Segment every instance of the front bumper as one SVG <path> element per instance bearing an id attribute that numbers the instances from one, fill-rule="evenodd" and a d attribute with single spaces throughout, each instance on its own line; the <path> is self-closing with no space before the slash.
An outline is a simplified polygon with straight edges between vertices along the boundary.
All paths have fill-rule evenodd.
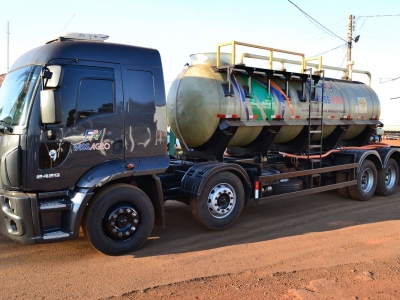
<path id="1" fill-rule="evenodd" d="M 0 193 L 0 232 L 4 235 L 16 241 L 26 244 L 34 244 L 35 242 L 34 230 L 32 214 L 32 202 L 36 202 L 36 195 L 19 192 L 8 191 L 2 190 Z"/>

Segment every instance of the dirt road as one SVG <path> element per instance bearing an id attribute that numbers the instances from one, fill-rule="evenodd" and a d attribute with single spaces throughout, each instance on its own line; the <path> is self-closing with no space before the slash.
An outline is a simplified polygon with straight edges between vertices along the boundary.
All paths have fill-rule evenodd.
<path id="1" fill-rule="evenodd" d="M 166 202 L 167 229 L 154 228 L 151 237 L 142 249 L 132 254 L 119 257 L 109 257 L 93 251 L 82 235 L 78 241 L 30 246 L 18 244 L 0 235 L 0 290 L 2 299 L 49 299 L 72 298 L 96 299 L 113 297 L 127 299 L 209 299 L 215 296 L 221 299 L 235 298 L 250 299 L 400 299 L 400 186 L 396 195 L 389 197 L 376 196 L 366 203 L 342 198 L 334 191 L 270 203 L 258 207 L 247 206 L 233 227 L 221 232 L 214 232 L 203 228 L 193 220 L 188 206 L 175 202 Z"/>

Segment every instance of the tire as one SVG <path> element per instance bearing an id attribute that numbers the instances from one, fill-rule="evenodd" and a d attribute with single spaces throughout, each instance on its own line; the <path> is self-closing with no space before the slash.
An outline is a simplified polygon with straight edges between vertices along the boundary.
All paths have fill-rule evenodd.
<path id="1" fill-rule="evenodd" d="M 348 173 L 338 172 L 336 174 L 336 183 L 347 182 L 348 180 L 349 175 Z M 352 198 L 349 191 L 349 187 L 347 186 L 342 188 L 337 189 L 341 197 L 346 198 Z"/>
<path id="2" fill-rule="evenodd" d="M 237 176 L 230 172 L 225 171 L 213 175 L 205 184 L 198 200 L 192 198 L 190 199 L 191 211 L 194 219 L 207 228 L 214 230 L 222 230 L 232 225 L 239 216 L 243 208 L 245 195 L 243 186 L 241 181 Z"/>
<path id="3" fill-rule="evenodd" d="M 394 159 L 390 158 L 387 163 L 386 167 L 381 170 L 379 170 L 378 175 L 378 179 L 376 191 L 376 194 L 380 195 L 387 196 L 394 194 L 396 192 L 396 188 L 399 180 L 399 167 L 397 163 Z"/>
<path id="4" fill-rule="evenodd" d="M 106 187 L 99 191 L 91 200 L 86 208 L 82 222 L 82 228 L 86 237 L 94 248 L 100 252 L 109 255 L 119 255 L 139 249 L 145 242 L 151 233 L 154 223 L 154 210 L 151 201 L 144 192 L 135 187 L 124 184 L 116 184 Z"/>
<path id="5" fill-rule="evenodd" d="M 364 160 L 356 176 L 357 184 L 353 186 L 349 186 L 349 191 L 352 198 L 356 200 L 365 201 L 371 199 L 375 192 L 377 184 L 377 170 L 374 163 L 369 160 Z"/>
<path id="6" fill-rule="evenodd" d="M 286 193 L 294 192 L 299 191 L 303 189 L 303 181 L 299 179 L 295 178 L 290 178 L 288 179 L 290 180 L 281 182 L 277 185 L 273 185 L 273 195 L 278 195 Z"/>

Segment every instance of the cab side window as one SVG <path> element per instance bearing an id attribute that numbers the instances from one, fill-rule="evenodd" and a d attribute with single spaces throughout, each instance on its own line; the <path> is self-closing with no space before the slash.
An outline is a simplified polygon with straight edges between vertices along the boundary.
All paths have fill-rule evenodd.
<path id="1" fill-rule="evenodd" d="M 76 116 L 78 121 L 82 119 L 95 114 L 106 113 L 114 113 L 113 93 L 114 95 L 113 86 L 113 81 L 105 80 L 83 79 L 80 84 Z"/>
<path id="2" fill-rule="evenodd" d="M 146 113 L 155 114 L 155 102 L 154 83 L 153 74 L 147 71 L 131 70 L 127 70 L 126 73 L 127 77 L 128 101 L 128 108 L 130 113 L 139 113 L 141 114 Z"/>
<path id="3" fill-rule="evenodd" d="M 99 114 L 115 113 L 115 94 L 114 71 L 112 68 L 108 68 L 74 65 L 67 65 L 63 67 L 63 72 L 60 93 L 62 109 L 62 122 L 60 126 L 72 127 L 82 120 L 88 117 Z"/>

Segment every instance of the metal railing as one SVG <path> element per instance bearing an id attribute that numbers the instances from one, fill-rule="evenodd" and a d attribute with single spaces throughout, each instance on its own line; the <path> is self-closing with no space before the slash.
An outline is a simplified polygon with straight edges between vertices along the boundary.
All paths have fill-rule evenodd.
<path id="1" fill-rule="evenodd" d="M 269 51 L 269 59 L 270 69 L 272 69 L 274 59 L 273 54 L 273 52 L 277 52 L 287 54 L 294 55 L 302 57 L 301 58 L 302 73 L 304 73 L 306 59 L 305 61 L 305 54 L 290 51 L 278 49 L 267 47 L 256 45 L 245 43 L 234 41 L 224 43 L 220 44 L 217 45 L 217 68 L 221 67 L 220 66 L 220 58 L 221 50 L 220 52 L 221 47 L 229 46 L 230 45 L 231 46 L 232 56 L 231 61 L 232 65 L 235 65 L 236 51 L 236 45 L 243 46 L 258 49 Z"/>
<path id="2" fill-rule="evenodd" d="M 311 63 L 306 63 L 306 66 L 316 67 L 319 71 L 322 69 L 330 70 L 347 72 L 348 70 L 347 68 L 322 65 L 322 60 L 319 64 Z M 250 58 L 264 60 L 270 60 L 270 57 L 266 56 L 256 55 L 248 53 L 242 53 L 239 63 L 243 64 L 243 60 L 246 56 L 246 58 Z M 293 60 L 282 59 L 278 58 L 273 58 L 273 61 L 280 62 L 282 63 L 282 68 L 284 68 L 284 64 L 287 63 L 287 64 L 302 65 L 302 62 Z M 368 71 L 361 70 L 357 70 L 353 69 L 351 73 L 365 74 L 368 78 L 368 83 L 367 81 L 368 86 L 371 86 L 371 73 Z"/>
<path id="3" fill-rule="evenodd" d="M 221 63 L 220 56 L 221 52 L 220 47 L 231 46 L 232 55 L 231 60 L 231 64 L 235 66 L 236 58 L 236 45 L 243 46 L 258 49 L 269 51 L 269 56 L 258 55 L 254 54 L 246 53 L 242 53 L 240 57 L 239 64 L 243 64 L 243 58 L 251 58 L 256 59 L 265 60 L 269 61 L 269 68 L 273 70 L 273 62 L 280 62 L 282 65 L 282 69 L 285 69 L 285 64 L 300 65 L 301 67 L 301 73 L 305 73 L 308 66 L 311 67 L 315 67 L 317 71 L 321 71 L 322 69 L 347 72 L 350 71 L 346 68 L 322 65 L 322 57 L 306 58 L 304 54 L 295 52 L 278 49 L 256 45 L 234 41 L 223 43 L 217 45 L 217 68 L 219 68 Z M 287 54 L 299 56 L 302 57 L 300 61 L 278 58 L 274 57 L 273 52 L 277 52 Z M 351 72 L 354 73 L 363 74 L 367 75 L 368 79 L 367 85 L 371 87 L 371 73 L 368 71 L 360 70 L 356 70 L 352 69 Z M 318 63 L 308 63 L 314 60 L 318 60 Z M 352 74 L 349 74 L 350 79 Z"/>

